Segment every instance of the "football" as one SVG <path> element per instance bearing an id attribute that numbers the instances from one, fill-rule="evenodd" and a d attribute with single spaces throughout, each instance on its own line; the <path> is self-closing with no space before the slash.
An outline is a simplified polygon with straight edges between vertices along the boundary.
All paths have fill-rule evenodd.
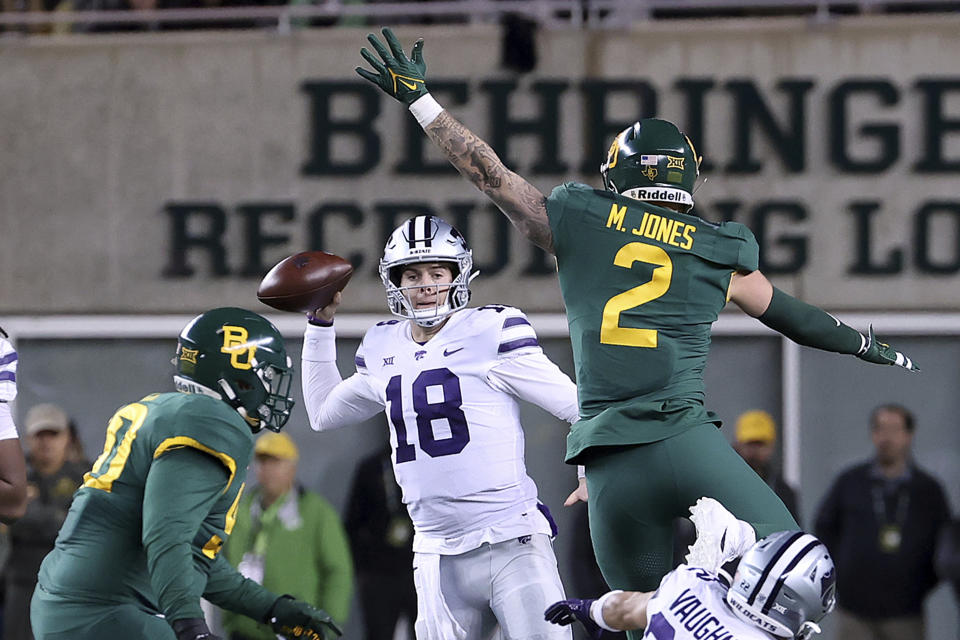
<path id="1" fill-rule="evenodd" d="M 263 303 L 281 311 L 311 312 L 329 304 L 336 292 L 340 291 L 348 284 L 353 272 L 353 267 L 348 261 L 336 255 L 322 251 L 307 251 L 292 255 L 280 261 L 262 279 L 257 292 L 257 297 Z"/>

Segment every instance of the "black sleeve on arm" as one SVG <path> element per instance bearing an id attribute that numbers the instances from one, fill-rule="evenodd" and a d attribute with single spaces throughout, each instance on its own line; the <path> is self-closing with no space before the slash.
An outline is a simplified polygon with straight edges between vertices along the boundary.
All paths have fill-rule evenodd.
<path id="1" fill-rule="evenodd" d="M 201 524 L 229 482 L 229 471 L 214 457 L 194 449 L 185 447 L 167 451 L 152 463 L 147 479 L 144 492 L 142 542 L 146 551 L 148 569 L 159 607 L 169 622 L 187 618 L 204 618 L 199 602 L 204 588 L 201 572 L 194 566 L 192 549 L 193 541 Z"/>
<path id="2" fill-rule="evenodd" d="M 767 309 L 758 319 L 764 324 L 801 345 L 839 353 L 857 355 L 865 349 L 867 343 L 865 337 L 859 332 L 841 322 L 823 310 L 791 296 L 774 287 L 773 296 Z"/>
<path id="3" fill-rule="evenodd" d="M 247 616 L 259 622 L 264 622 L 278 596 L 256 582 L 241 575 L 222 555 L 218 555 L 213 562 L 209 563 L 207 586 L 203 596 L 216 606 Z"/>

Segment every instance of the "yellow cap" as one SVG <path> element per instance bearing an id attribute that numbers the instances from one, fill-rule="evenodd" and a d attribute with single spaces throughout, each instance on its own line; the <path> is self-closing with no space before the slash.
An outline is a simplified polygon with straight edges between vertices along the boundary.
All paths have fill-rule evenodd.
<path id="1" fill-rule="evenodd" d="M 772 443 L 776 441 L 776 426 L 773 417 L 765 411 L 759 410 L 753 410 L 741 414 L 736 421 L 735 433 L 737 442 L 753 442 L 758 441 L 768 443 Z"/>
<path id="2" fill-rule="evenodd" d="M 260 436 L 256 441 L 254 451 L 255 455 L 263 455 L 285 460 L 298 460 L 299 456 L 298 448 L 292 439 L 284 433 L 269 432 Z"/>

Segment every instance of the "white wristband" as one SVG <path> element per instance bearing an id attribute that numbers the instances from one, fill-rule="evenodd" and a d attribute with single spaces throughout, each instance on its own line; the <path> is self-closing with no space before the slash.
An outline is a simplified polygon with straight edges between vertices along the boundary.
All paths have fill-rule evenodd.
<path id="1" fill-rule="evenodd" d="M 592 604 L 590 610 L 590 617 L 604 630 L 615 632 L 620 630 L 613 628 L 607 624 L 603 616 L 603 607 L 607 599 L 613 595 L 622 593 L 622 590 L 613 590 L 603 595 Z"/>
<path id="2" fill-rule="evenodd" d="M 585 466 L 583 465 L 577 465 L 577 475 L 578 479 L 586 478 L 585 477 Z"/>
<path id="3" fill-rule="evenodd" d="M 415 100 L 409 107 L 410 112 L 414 115 L 420 125 L 424 129 L 435 120 L 443 110 L 443 109 L 432 96 L 428 93 Z"/>

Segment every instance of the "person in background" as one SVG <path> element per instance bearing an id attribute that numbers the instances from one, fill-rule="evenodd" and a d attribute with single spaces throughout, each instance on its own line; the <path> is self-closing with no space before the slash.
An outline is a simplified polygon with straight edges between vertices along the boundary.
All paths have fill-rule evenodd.
<path id="1" fill-rule="evenodd" d="M 362 460 L 357 467 L 352 480 L 345 524 L 353 552 L 366 640 L 389 640 L 393 638 L 398 622 L 402 617 L 408 638 L 415 638 L 414 625 L 417 609 L 416 593 L 413 578 L 413 525 L 402 501 L 402 493 L 393 475 L 388 442 L 386 447 Z"/>
<path id="2" fill-rule="evenodd" d="M 346 622 L 353 588 L 353 571 L 350 550 L 340 517 L 330 503 L 318 494 L 295 484 L 299 452 L 293 440 L 285 433 L 265 433 L 258 438 L 254 446 L 255 468 L 258 485 L 240 501 L 234 530 L 225 548 L 226 559 L 246 577 L 275 592 L 288 594 L 327 611 L 338 625 Z M 223 626 L 232 640 L 275 640 L 276 634 L 270 627 L 236 613 L 224 611 Z"/>
<path id="3" fill-rule="evenodd" d="M 934 477 L 920 469 L 912 459 L 911 446 L 915 429 L 914 416 L 904 406 L 884 403 L 873 410 L 870 420 L 870 432 L 875 451 L 873 458 L 843 471 L 834 482 L 818 510 L 815 526 L 816 535 L 829 547 L 836 562 L 839 582 L 843 585 L 839 593 L 839 638 L 846 640 L 918 640 L 924 637 L 923 601 L 937 582 L 934 566 L 935 545 L 941 528 L 949 519 L 949 509 L 942 486 Z"/>
<path id="4" fill-rule="evenodd" d="M 776 424 L 773 418 L 768 412 L 760 410 L 750 410 L 737 417 L 735 428 L 735 450 L 749 465 L 774 491 L 797 521 L 800 522 L 799 505 L 796 490 L 787 483 L 780 472 L 774 467 L 773 460 L 777 437 Z"/>
<path id="5" fill-rule="evenodd" d="M 59 530 L 66 516 L 74 493 L 81 484 L 87 466 L 67 460 L 70 441 L 69 418 L 62 408 L 54 404 L 39 404 L 30 409 L 25 422 L 29 452 L 27 459 L 27 486 L 28 504 L 24 516 L 10 526 L 10 556 L 5 569 L 5 597 L 4 640 L 34 640 L 30 624 L 30 602 L 37 580 L 37 574 L 44 556 L 52 550 Z"/>

